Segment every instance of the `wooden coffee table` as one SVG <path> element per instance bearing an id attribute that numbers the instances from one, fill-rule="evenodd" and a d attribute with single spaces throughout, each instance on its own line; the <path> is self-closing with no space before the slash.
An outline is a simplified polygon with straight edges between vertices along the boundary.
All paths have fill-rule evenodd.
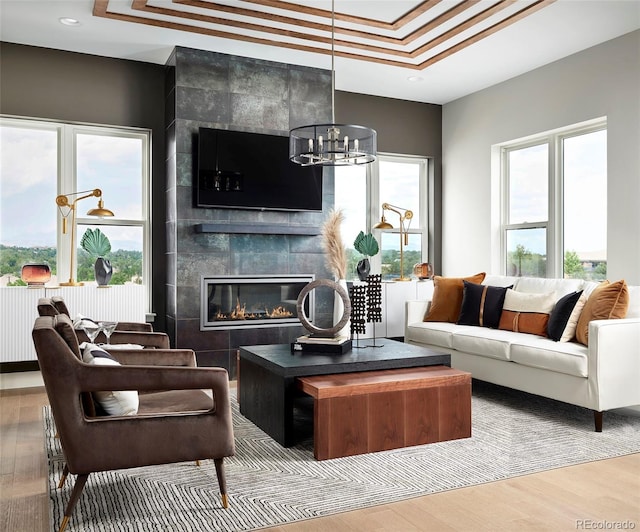
<path id="1" fill-rule="evenodd" d="M 299 393 L 296 381 L 298 377 L 432 366 L 450 366 L 450 355 L 436 352 L 430 349 L 387 339 L 381 339 L 382 347 L 355 348 L 343 355 L 318 354 L 296 351 L 292 353 L 289 344 L 250 346 L 240 347 L 239 358 L 239 400 L 241 413 L 280 444 L 286 447 L 292 446 L 295 442 L 293 409 L 295 396 Z"/>
<path id="2" fill-rule="evenodd" d="M 417 368 L 409 368 L 303 377 L 298 379 L 299 388 L 314 398 L 314 455 L 317 460 L 322 460 L 470 437 L 471 433 L 471 374 L 445 366 L 430 366 Z"/>

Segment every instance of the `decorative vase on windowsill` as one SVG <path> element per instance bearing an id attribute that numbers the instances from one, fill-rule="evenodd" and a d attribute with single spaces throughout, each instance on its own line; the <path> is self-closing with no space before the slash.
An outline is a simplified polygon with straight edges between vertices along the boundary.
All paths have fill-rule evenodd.
<path id="1" fill-rule="evenodd" d="M 95 279 L 99 287 L 107 287 L 111 279 L 113 273 L 113 269 L 110 261 L 104 257 L 111 251 L 111 245 L 107 236 L 98 229 L 93 230 L 89 227 L 83 235 L 80 244 L 83 250 L 96 259 L 94 265 L 94 271 Z"/>
<path id="2" fill-rule="evenodd" d="M 378 243 L 371 233 L 366 234 L 361 230 L 354 241 L 354 249 L 366 257 L 357 262 L 356 271 L 359 278 L 362 281 L 366 280 L 370 272 L 370 258 L 379 252 L 379 247 Z"/>

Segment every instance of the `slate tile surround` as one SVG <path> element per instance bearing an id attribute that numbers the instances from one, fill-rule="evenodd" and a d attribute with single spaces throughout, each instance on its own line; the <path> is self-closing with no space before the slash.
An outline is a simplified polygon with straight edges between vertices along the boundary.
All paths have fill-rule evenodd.
<path id="1" fill-rule="evenodd" d="M 318 278 L 332 278 L 326 269 L 320 236 L 296 235 L 270 235 L 215 233 L 197 233 L 193 226 L 204 223 L 253 223 L 320 227 L 334 202 L 333 170 L 325 167 L 323 189 L 323 213 L 194 208 L 192 186 L 196 165 L 193 156 L 199 126 L 287 136 L 291 128 L 307 124 L 331 122 L 331 75 L 330 71 L 177 47 L 167 65 L 166 87 L 167 169 L 166 198 L 167 326 L 174 346 L 196 350 L 199 365 L 222 366 L 229 370 L 231 379 L 236 375 L 236 351 L 240 345 L 285 343 L 306 332 L 300 327 L 277 327 L 215 331 L 200 331 L 200 277 L 205 274 L 228 275 L 312 273 Z M 331 322 L 332 304 L 319 292 L 316 296 L 316 320 L 325 326 Z"/>

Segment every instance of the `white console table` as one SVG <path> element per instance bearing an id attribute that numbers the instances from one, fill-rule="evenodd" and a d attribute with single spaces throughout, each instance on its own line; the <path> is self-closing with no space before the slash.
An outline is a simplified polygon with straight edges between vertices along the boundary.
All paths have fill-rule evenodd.
<path id="1" fill-rule="evenodd" d="M 433 293 L 433 282 L 429 280 L 424 281 L 414 280 L 409 281 L 395 282 L 382 282 L 382 322 L 375 323 L 375 337 L 379 338 L 383 337 L 392 338 L 404 336 L 405 306 L 405 302 L 409 300 L 424 299 L 430 299 Z M 374 324 L 369 322 L 366 326 L 366 333 L 359 336 L 362 339 L 374 337 Z"/>
<path id="2" fill-rule="evenodd" d="M 73 318 L 79 314 L 95 319 L 113 321 L 145 321 L 145 291 L 143 286 L 132 284 L 128 285 L 113 285 L 106 288 L 99 288 L 95 286 L 73 287 L 40 287 L 36 288 L 16 287 L 0 287 L 0 362 L 13 362 L 32 361 L 37 359 L 31 335 L 34 322 L 38 315 L 37 304 L 39 298 L 58 295 L 63 297 Z"/>

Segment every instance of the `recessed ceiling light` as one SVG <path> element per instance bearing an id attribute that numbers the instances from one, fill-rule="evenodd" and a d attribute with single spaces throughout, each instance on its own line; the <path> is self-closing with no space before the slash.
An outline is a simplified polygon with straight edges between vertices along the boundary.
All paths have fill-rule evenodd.
<path id="1" fill-rule="evenodd" d="M 63 17 L 59 18 L 59 23 L 69 26 L 76 26 L 80 25 L 80 21 L 76 19 L 68 17 Z"/>
<path id="2" fill-rule="evenodd" d="M 423 81 L 424 78 L 423 78 L 419 76 L 410 76 L 406 79 L 410 82 L 419 82 Z"/>

